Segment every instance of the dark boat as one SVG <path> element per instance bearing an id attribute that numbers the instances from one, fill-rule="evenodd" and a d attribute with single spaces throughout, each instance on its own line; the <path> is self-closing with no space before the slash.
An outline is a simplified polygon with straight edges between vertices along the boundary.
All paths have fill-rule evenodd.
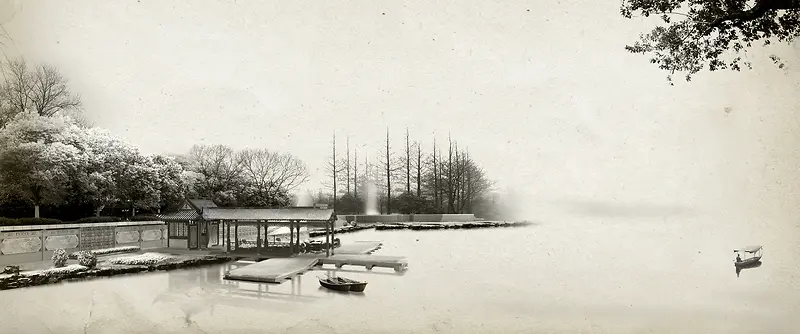
<path id="1" fill-rule="evenodd" d="M 366 289 L 367 282 L 363 281 L 358 281 L 341 277 L 338 277 L 334 279 L 336 279 L 344 283 L 345 283 L 349 284 L 351 288 L 350 289 L 351 292 L 362 292 Z"/>
<path id="2" fill-rule="evenodd" d="M 332 277 L 328 278 L 324 277 L 318 277 L 321 286 L 332 290 L 346 292 L 362 292 L 366 289 L 367 282 L 357 281 L 345 278 L 337 277 Z"/>
<path id="3" fill-rule="evenodd" d="M 324 287 L 332 290 L 345 292 L 349 292 L 351 288 L 350 284 L 339 281 L 335 278 L 327 278 L 319 277 L 319 281 L 320 285 Z"/>

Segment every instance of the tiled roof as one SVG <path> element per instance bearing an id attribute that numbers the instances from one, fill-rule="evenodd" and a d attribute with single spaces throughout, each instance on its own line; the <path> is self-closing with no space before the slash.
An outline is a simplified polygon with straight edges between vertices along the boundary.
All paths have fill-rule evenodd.
<path id="1" fill-rule="evenodd" d="M 214 200 L 206 199 L 188 199 L 194 206 L 201 209 L 206 208 L 215 208 L 218 206 L 212 201 Z"/>
<path id="2" fill-rule="evenodd" d="M 196 220 L 201 219 L 201 215 L 194 210 L 181 210 L 179 211 L 165 214 L 161 214 L 155 215 L 159 218 L 165 221 L 177 221 Z"/>
<path id="3" fill-rule="evenodd" d="M 205 208 L 202 215 L 205 220 L 265 220 L 276 221 L 297 220 L 311 222 L 326 222 L 332 219 L 334 215 L 334 210 L 330 209 L 298 208 L 266 209 L 264 208 Z"/>

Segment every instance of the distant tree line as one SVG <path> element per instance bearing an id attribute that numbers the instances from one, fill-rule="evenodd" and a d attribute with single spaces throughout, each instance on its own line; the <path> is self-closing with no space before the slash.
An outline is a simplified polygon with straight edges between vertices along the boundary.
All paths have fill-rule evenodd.
<path id="1" fill-rule="evenodd" d="M 358 161 L 358 150 L 353 150 L 351 155 L 349 137 L 346 141 L 344 154 L 336 154 L 336 143 L 334 135 L 332 154 L 327 164 L 327 173 L 329 181 L 325 184 L 330 192 L 326 194 L 321 192 L 308 193 L 314 202 L 333 204 L 338 214 L 352 214 L 365 212 L 364 204 L 367 197 L 367 183 L 374 182 L 377 188 L 378 210 L 382 213 L 474 213 L 480 215 L 490 214 L 492 201 L 489 196 L 493 183 L 486 177 L 486 173 L 470 155 L 468 150 L 459 146 L 457 142 L 448 137 L 445 149 L 441 147 L 433 139 L 428 152 L 423 152 L 421 141 L 411 141 L 408 129 L 405 134 L 405 144 L 399 152 L 392 149 L 388 129 L 385 138 L 381 140 L 381 148 L 376 161 Z"/>

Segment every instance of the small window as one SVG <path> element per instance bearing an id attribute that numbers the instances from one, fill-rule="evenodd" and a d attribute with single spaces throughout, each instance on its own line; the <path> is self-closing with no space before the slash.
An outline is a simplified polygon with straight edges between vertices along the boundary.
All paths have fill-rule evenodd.
<path id="1" fill-rule="evenodd" d="M 169 234 L 171 238 L 184 238 L 188 237 L 188 227 L 186 222 L 175 222 L 170 224 L 170 227 Z"/>

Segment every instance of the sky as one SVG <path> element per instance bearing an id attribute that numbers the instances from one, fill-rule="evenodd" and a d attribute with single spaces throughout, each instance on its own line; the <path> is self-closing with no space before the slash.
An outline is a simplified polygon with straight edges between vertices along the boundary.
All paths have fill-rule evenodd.
<path id="1" fill-rule="evenodd" d="M 795 194 L 800 189 L 798 139 L 798 95 L 800 49 L 796 44 L 754 49 L 746 56 L 754 62 L 754 71 L 699 73 L 692 82 L 668 85 L 665 75 L 644 56 L 628 54 L 623 48 L 656 23 L 648 18 L 622 19 L 618 1 L 292 1 L 5 1 L 0 8 L 0 19 L 14 39 L 12 51 L 32 60 L 55 64 L 69 80 L 73 91 L 81 94 L 88 119 L 150 153 L 184 153 L 195 143 L 264 148 L 288 152 L 307 162 L 312 176 L 305 188 L 318 189 L 325 177 L 324 165 L 331 153 L 331 138 L 335 131 L 339 151 L 343 153 L 345 136 L 361 158 L 377 158 L 387 127 L 399 155 L 406 128 L 428 153 L 435 139 L 441 146 L 449 134 L 480 163 L 501 192 L 513 194 L 515 206 L 531 216 L 546 208 L 591 212 L 636 207 L 638 213 L 689 210 L 736 213 L 759 212 L 769 219 L 790 219 L 797 212 Z M 784 71 L 772 66 L 767 56 L 774 53 L 789 61 Z"/>

